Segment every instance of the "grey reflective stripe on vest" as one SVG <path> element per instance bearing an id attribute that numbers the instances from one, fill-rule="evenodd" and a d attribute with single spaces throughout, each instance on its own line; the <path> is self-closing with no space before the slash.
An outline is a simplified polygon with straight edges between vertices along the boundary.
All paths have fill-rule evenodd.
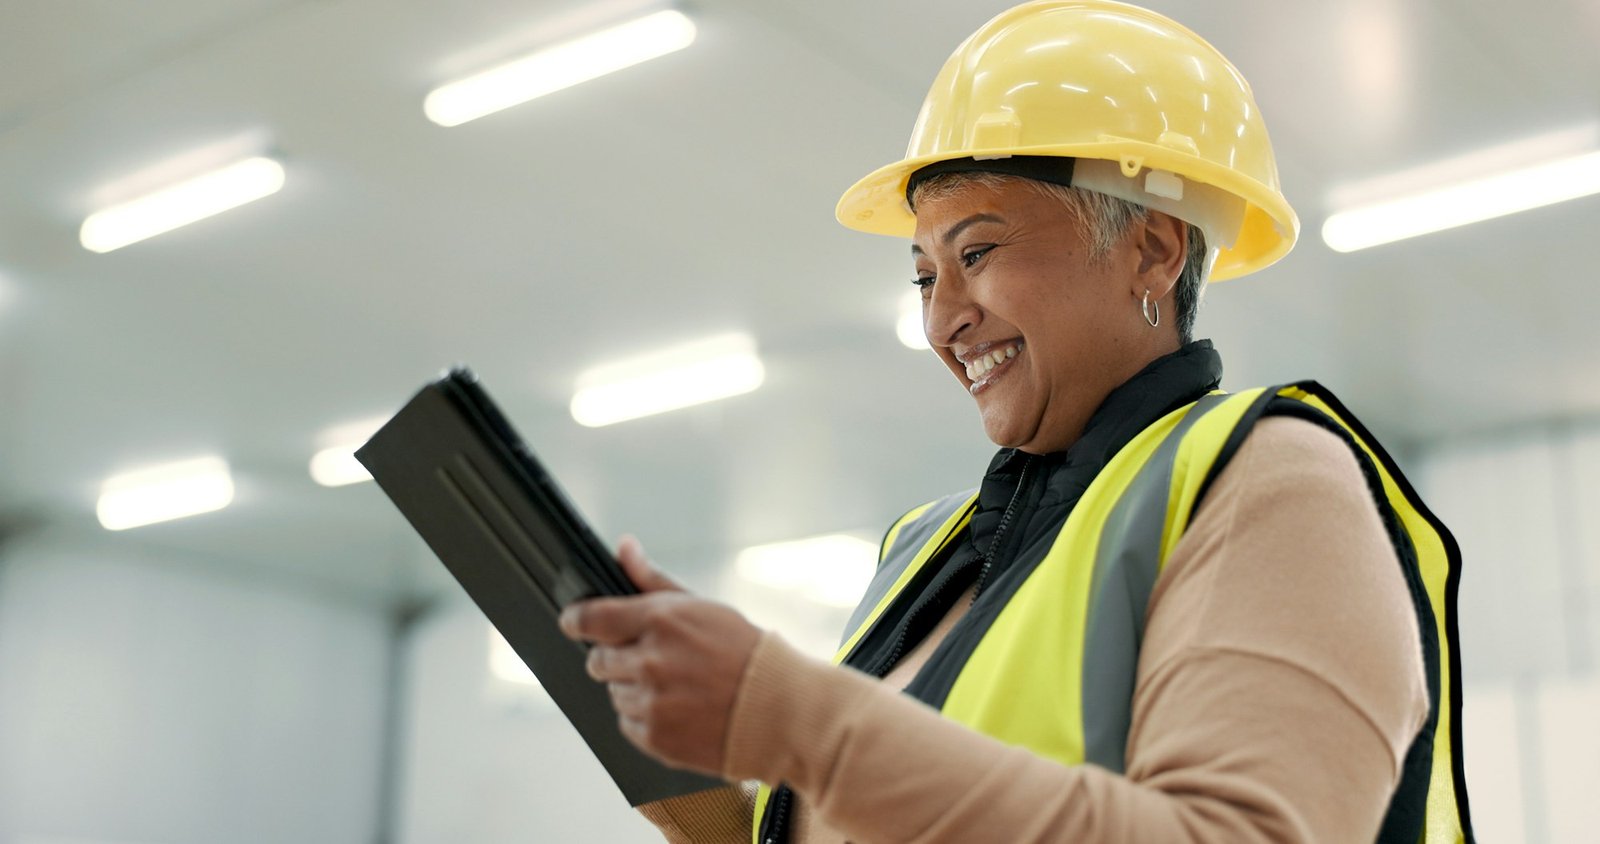
<path id="1" fill-rule="evenodd" d="M 974 490 L 964 492 L 944 497 L 930 504 L 925 511 L 901 527 L 884 556 L 865 593 L 844 628 L 841 646 L 856 632 L 937 530 L 973 496 Z"/>
<path id="2" fill-rule="evenodd" d="M 1086 762 L 1123 774 L 1138 660 L 1149 599 L 1160 570 L 1159 560 L 1176 454 L 1185 435 L 1199 418 L 1226 399 L 1227 395 L 1209 395 L 1201 398 L 1153 453 L 1109 513 L 1103 527 L 1092 578 L 1082 671 L 1082 711 Z"/>

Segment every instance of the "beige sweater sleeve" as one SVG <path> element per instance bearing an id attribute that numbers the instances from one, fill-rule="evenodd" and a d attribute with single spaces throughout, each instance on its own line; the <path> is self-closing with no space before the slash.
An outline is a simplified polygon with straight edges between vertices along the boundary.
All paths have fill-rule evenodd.
<path id="1" fill-rule="evenodd" d="M 643 804 L 637 808 L 641 815 L 657 827 L 669 844 L 745 844 L 750 840 L 756 783 L 737 783 L 719 788 Z"/>
<path id="2" fill-rule="evenodd" d="M 1372 841 L 1398 777 L 1404 752 L 1426 715 L 1427 703 L 1417 629 L 1398 566 L 1353 456 L 1336 437 L 1304 421 L 1274 418 L 1261 421 L 1212 488 L 1153 594 L 1138 674 L 1125 777 L 1090 765 L 1066 767 L 972 731 L 863 675 L 806 658 L 770 633 L 761 639 L 741 685 L 728 738 L 725 776 L 789 782 L 813 811 L 856 843 L 999 841 Z"/>

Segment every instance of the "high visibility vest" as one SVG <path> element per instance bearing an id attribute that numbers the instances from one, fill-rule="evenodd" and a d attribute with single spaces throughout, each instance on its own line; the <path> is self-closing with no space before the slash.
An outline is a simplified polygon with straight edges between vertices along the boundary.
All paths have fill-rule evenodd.
<path id="1" fill-rule="evenodd" d="M 1214 392 L 1157 420 L 1120 449 L 1083 493 L 1043 559 L 999 611 L 960 670 L 939 709 L 944 717 L 1068 766 L 1089 763 L 1122 773 L 1146 605 L 1154 586 L 1202 496 L 1259 418 L 1268 413 L 1301 416 L 1339 434 L 1356 452 L 1400 558 L 1418 617 L 1433 711 L 1404 762 L 1401 781 L 1378 841 L 1469 842 L 1473 840 L 1462 766 L 1460 666 L 1455 606 L 1461 556 L 1454 540 L 1366 429 L 1325 389 L 1313 381 L 1230 394 Z M 968 527 L 978 496 L 973 492 L 946 497 L 908 512 L 885 535 L 877 572 L 833 661 L 843 664 L 920 571 Z M 752 836 L 760 844 L 772 804 L 769 786 L 758 791 Z"/>

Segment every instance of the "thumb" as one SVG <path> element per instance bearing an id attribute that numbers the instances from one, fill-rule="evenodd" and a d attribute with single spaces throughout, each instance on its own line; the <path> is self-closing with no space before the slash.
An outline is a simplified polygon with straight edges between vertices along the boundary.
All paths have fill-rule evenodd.
<path id="1" fill-rule="evenodd" d="M 618 544 L 617 558 L 624 572 L 641 592 L 674 591 L 684 591 L 682 587 L 658 569 L 647 557 L 639 540 L 631 535 L 625 535 Z"/>

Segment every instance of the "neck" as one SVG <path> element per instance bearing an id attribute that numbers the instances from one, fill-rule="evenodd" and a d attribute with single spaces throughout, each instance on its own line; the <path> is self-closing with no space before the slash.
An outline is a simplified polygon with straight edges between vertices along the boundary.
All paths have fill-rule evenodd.
<path id="1" fill-rule="evenodd" d="M 1194 341 L 1179 347 L 1174 337 L 1171 347 L 1159 352 L 1151 352 L 1149 357 L 1127 356 L 1120 359 L 1127 363 L 1107 375 L 1109 387 L 1099 392 L 1092 404 L 1085 403 L 1077 416 L 1040 431 L 1041 435 L 1016 449 L 1021 452 L 1039 454 L 1067 451 L 1102 429 L 1132 424 L 1142 428 L 1168 411 L 1197 398 L 1218 385 L 1221 375 L 1221 361 L 1209 340 Z"/>
<path id="2" fill-rule="evenodd" d="M 1016 448 L 1020 451 L 1036 454 L 1064 451 L 1072 447 L 1081 437 L 1109 396 L 1157 362 L 1177 352 L 1182 348 L 1175 333 L 1163 330 L 1146 334 L 1157 335 L 1144 340 L 1133 353 L 1119 355 L 1101 370 L 1103 375 L 1094 394 L 1068 406 L 1065 418 L 1045 421 L 1032 439 Z"/>

